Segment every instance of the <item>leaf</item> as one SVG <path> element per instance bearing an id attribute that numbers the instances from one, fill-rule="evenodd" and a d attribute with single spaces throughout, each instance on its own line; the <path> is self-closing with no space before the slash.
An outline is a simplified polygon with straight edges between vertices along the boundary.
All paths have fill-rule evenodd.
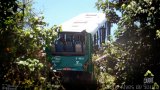
<path id="1" fill-rule="evenodd" d="M 159 38 L 160 38 L 160 30 L 156 30 L 156 37 Z"/>

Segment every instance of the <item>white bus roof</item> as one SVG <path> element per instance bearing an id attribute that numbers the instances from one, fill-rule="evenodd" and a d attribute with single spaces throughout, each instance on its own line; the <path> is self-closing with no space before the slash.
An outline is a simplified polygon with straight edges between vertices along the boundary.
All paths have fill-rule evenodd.
<path id="1" fill-rule="evenodd" d="M 84 13 L 82 14 L 81 14 L 61 24 L 62 26 L 62 31 L 67 32 L 80 32 L 84 30 L 86 30 L 86 32 L 93 34 L 97 31 L 97 29 L 103 25 L 104 25 L 104 24 L 106 21 L 105 14 L 103 13 Z"/>

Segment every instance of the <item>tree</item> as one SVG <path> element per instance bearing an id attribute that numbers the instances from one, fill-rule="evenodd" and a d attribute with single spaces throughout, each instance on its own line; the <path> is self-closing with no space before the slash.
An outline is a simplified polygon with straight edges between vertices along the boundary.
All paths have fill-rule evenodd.
<path id="1" fill-rule="evenodd" d="M 102 0 L 98 0 L 98 2 L 96 2 L 97 9 L 100 10 L 100 9 L 105 13 L 107 20 L 107 28 L 108 26 L 107 31 L 107 40 L 110 41 L 111 40 L 110 36 L 111 32 L 111 27 L 113 23 L 117 23 L 118 22 L 120 18 L 116 13 L 114 10 L 113 4 L 114 6 L 114 4 L 109 2 L 108 0 L 104 1 Z"/>
<path id="2" fill-rule="evenodd" d="M 54 75 L 54 73 L 49 69 L 53 66 L 51 66 L 49 60 L 48 62 L 46 58 L 44 48 L 49 47 L 54 40 L 56 36 L 56 30 L 61 28 L 54 26 L 53 27 L 49 29 L 45 29 L 46 24 L 47 23 L 43 21 L 44 17 L 43 16 L 39 16 L 35 14 L 32 8 L 32 1 L 24 3 L 22 1 L 16 0 L 9 1 L 1 0 L 0 3 L 1 4 L 0 9 L 1 14 L 0 16 L 1 20 L 0 27 L 0 43 L 1 41 L 0 48 L 0 61 L 1 63 L 0 72 L 2 72 L 0 76 L 1 80 L 4 84 L 17 85 L 21 85 L 25 87 L 34 87 L 37 85 L 47 85 L 47 83 L 51 84 L 51 82 L 50 78 L 54 78 L 55 80 L 51 81 L 53 82 L 53 81 L 57 82 L 58 80 Z"/>
<path id="3" fill-rule="evenodd" d="M 127 52 L 125 56 L 121 55 L 121 59 L 124 63 L 124 69 L 116 72 L 121 74 L 120 75 L 116 75 L 117 77 L 116 83 L 120 84 L 125 81 L 125 84 L 133 84 L 131 85 L 143 84 L 143 81 L 144 75 L 147 70 L 151 70 L 155 76 L 155 82 L 160 83 L 159 81 L 160 81 L 158 77 L 160 74 L 158 71 L 160 61 L 159 63 L 160 56 L 159 55 L 160 51 L 159 48 L 160 50 L 159 42 L 160 44 L 159 33 L 160 27 L 159 23 L 159 19 L 160 15 L 159 10 L 160 4 L 159 6 L 160 1 L 158 0 L 127 0 L 124 2 L 118 2 L 121 0 L 109 0 L 111 1 L 105 0 L 107 1 L 98 0 L 97 4 L 98 8 L 103 9 L 101 10 L 106 11 L 108 6 L 112 8 L 108 11 L 115 12 L 119 11 L 123 14 L 118 22 L 118 29 L 116 33 L 117 39 L 113 44 L 119 47 L 123 48 L 123 51 Z M 113 18 L 116 16 L 113 14 L 109 16 L 106 17 L 111 18 L 109 17 Z M 120 77 L 124 77 L 124 79 L 120 79 Z M 119 58 L 114 56 L 112 59 L 115 58 Z M 118 52 L 120 52 L 119 49 Z"/>

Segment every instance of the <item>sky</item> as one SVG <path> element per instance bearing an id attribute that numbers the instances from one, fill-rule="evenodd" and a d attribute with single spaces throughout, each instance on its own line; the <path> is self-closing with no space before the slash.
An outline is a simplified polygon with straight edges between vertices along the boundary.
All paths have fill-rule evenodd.
<path id="1" fill-rule="evenodd" d="M 44 17 L 44 21 L 47 23 L 49 28 L 55 25 L 59 25 L 65 22 L 82 13 L 91 12 L 101 12 L 103 11 L 98 11 L 95 5 L 95 3 L 99 0 L 34 0 L 33 5 L 34 11 L 38 12 L 42 12 Z M 114 31 L 117 29 L 117 25 L 113 24 L 113 27 L 111 29 L 111 33 L 112 37 L 114 35 Z"/>
<path id="2" fill-rule="evenodd" d="M 99 12 L 95 6 L 95 3 L 99 0 L 34 0 L 34 4 L 33 5 L 36 11 L 40 11 L 43 12 L 44 18 L 45 16 L 44 21 L 45 21 L 49 24 L 49 28 L 50 27 L 54 25 L 59 25 L 64 22 L 82 13 L 91 12 Z"/>

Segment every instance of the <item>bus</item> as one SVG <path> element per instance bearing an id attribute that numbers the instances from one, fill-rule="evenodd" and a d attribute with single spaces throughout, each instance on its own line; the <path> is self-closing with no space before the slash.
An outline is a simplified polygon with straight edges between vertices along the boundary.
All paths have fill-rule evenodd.
<path id="1" fill-rule="evenodd" d="M 101 13 L 84 13 L 82 14 L 81 14 L 68 21 L 64 22 L 62 25 L 62 31 L 60 32 L 58 32 L 58 38 L 55 40 L 53 45 L 52 46 L 52 50 L 48 50 L 47 54 L 53 66 L 53 70 L 60 76 L 63 83 L 68 83 L 77 84 L 75 83 L 82 84 L 86 84 L 84 85 L 96 83 L 96 80 L 94 76 L 94 65 L 92 59 L 92 54 L 94 53 L 94 49 L 97 49 L 101 47 L 103 42 L 104 44 L 107 40 L 107 31 L 108 33 L 107 21 L 105 17 L 105 14 Z"/>

